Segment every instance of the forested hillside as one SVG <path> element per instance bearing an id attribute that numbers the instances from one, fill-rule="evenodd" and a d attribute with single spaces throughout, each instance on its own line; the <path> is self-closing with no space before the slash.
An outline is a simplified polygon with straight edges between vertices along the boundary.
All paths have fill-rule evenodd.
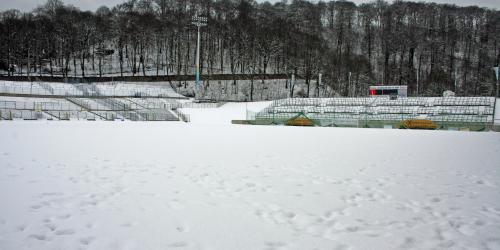
<path id="1" fill-rule="evenodd" d="M 357 6 L 353 2 L 339 1 L 313 3 L 301 0 L 271 4 L 245 0 L 129 0 L 117 6 L 104 6 L 93 12 L 81 11 L 58 0 L 51 0 L 27 14 L 12 9 L 0 13 L 0 74 L 10 75 L 27 74 L 28 68 L 31 75 L 95 76 L 114 75 L 158 75 L 193 74 L 196 48 L 196 27 L 190 23 L 194 15 L 208 16 L 208 26 L 202 28 L 202 74 L 285 73 L 303 78 L 306 86 L 312 86 L 321 72 L 323 83 L 329 86 L 338 94 L 346 96 L 364 95 L 368 85 L 408 85 L 411 94 L 425 95 L 437 95 L 448 89 L 460 95 L 492 95 L 495 90 L 495 77 L 492 68 L 500 62 L 500 11 L 482 8 L 397 1 L 391 4 L 381 0 Z M 309 96 L 315 90 L 306 87 L 304 95 Z"/>

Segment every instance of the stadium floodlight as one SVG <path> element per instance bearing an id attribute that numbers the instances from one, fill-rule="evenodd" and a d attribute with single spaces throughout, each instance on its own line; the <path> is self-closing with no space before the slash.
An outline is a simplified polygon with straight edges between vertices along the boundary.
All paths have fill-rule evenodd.
<path id="1" fill-rule="evenodd" d="M 497 66 L 492 68 L 494 69 L 495 72 L 496 78 L 496 96 L 494 96 L 498 98 L 499 96 L 499 67 Z"/>
<path id="2" fill-rule="evenodd" d="M 200 56 L 200 44 L 201 40 L 200 33 L 200 28 L 204 26 L 207 26 L 207 21 L 208 21 L 207 17 L 194 16 L 192 19 L 192 24 L 196 26 L 197 26 L 197 41 L 196 60 L 195 64 L 196 82 L 196 88 L 197 88 L 201 89 L 200 82 L 200 64 L 199 60 Z"/>

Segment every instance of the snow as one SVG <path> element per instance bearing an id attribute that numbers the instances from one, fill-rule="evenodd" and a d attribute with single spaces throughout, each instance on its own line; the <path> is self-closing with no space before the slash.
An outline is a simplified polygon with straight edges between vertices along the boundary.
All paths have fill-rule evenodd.
<path id="1" fill-rule="evenodd" d="M 262 101 L 264 102 L 240 103 L 230 102 L 225 104 L 220 108 L 209 108 L 205 109 L 193 108 L 184 108 L 179 110 L 190 115 L 191 122 L 195 124 L 210 124 L 227 125 L 231 124 L 231 120 L 245 120 L 246 118 L 247 112 L 257 112 L 263 109 L 268 106 L 273 102 L 269 101 Z"/>
<path id="2" fill-rule="evenodd" d="M 228 103 L 217 109 L 182 109 L 192 117 L 193 123 L 173 122 L 89 122 L 12 121 L 0 122 L 0 249 L 103 249 L 320 249 L 500 249 L 500 134 L 492 132 L 421 131 L 401 130 L 232 125 L 229 120 L 245 118 L 246 104 Z M 268 103 L 248 103 L 249 110 L 258 111 Z"/>

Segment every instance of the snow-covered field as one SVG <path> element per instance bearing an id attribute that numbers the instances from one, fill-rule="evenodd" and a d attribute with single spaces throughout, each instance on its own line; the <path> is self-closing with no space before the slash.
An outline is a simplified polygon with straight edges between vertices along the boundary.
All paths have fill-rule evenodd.
<path id="1" fill-rule="evenodd" d="M 229 103 L 218 109 L 183 110 L 191 115 L 192 123 L 172 122 L 72 122 L 24 121 L 0 122 L 0 250 L 41 249 L 96 249 L 100 250 L 145 249 L 301 249 L 500 249 L 500 134 L 491 132 L 477 133 L 442 131 L 426 131 L 231 125 L 228 120 L 244 118 L 245 104 Z M 265 107 L 265 103 L 250 104 L 249 109 Z"/>

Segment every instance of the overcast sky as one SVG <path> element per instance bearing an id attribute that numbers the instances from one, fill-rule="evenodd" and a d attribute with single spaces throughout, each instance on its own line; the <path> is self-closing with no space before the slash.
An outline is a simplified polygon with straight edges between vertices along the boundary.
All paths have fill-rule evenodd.
<path id="1" fill-rule="evenodd" d="M 70 4 L 78 7 L 83 10 L 90 10 L 95 11 L 99 6 L 105 5 L 109 7 L 113 7 L 119 3 L 124 2 L 124 0 L 63 0 L 66 4 Z M 482 7 L 494 8 L 500 11 L 500 0 L 414 0 L 417 1 L 444 3 L 455 4 L 461 6 L 465 6 L 476 5 Z M 24 11 L 30 11 L 34 8 L 46 2 L 46 0 L 0 0 L 0 10 L 4 10 L 11 9 L 15 8 Z M 372 0 L 351 0 L 357 4 L 365 2 L 369 2 Z M 264 0 L 256 0 L 260 2 Z M 269 0 L 273 2 L 277 0 Z"/>

